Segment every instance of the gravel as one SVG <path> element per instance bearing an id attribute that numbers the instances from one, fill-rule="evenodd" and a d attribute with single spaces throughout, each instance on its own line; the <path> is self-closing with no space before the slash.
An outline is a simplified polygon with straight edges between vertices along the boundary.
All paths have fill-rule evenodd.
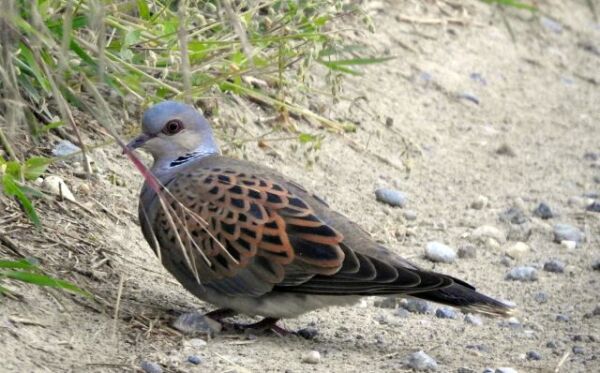
<path id="1" fill-rule="evenodd" d="M 480 210 L 484 208 L 488 205 L 489 201 L 487 197 L 480 195 L 472 202 L 471 202 L 470 206 L 471 208 L 476 210 Z"/>
<path id="2" fill-rule="evenodd" d="M 536 281 L 538 278 L 537 271 L 535 268 L 528 266 L 523 266 L 519 267 L 516 267 L 512 269 L 507 273 L 505 277 L 507 280 L 524 281 Z"/>
<path id="3" fill-rule="evenodd" d="M 557 260 L 551 260 L 545 263 L 544 264 L 544 268 L 543 266 L 544 271 L 555 273 L 563 273 L 565 268 L 565 264 L 561 261 Z"/>
<path id="4" fill-rule="evenodd" d="M 492 238 L 498 242 L 502 243 L 506 241 L 506 234 L 497 228 L 492 226 L 484 225 L 477 228 L 471 233 L 471 237 L 476 240 L 481 242 L 485 242 L 488 238 Z"/>
<path id="5" fill-rule="evenodd" d="M 575 354 L 580 354 L 578 355 L 584 354 L 585 351 L 583 347 L 581 346 L 573 346 L 572 348 L 572 352 Z"/>
<path id="6" fill-rule="evenodd" d="M 592 266 L 591 266 L 593 270 L 600 271 L 600 258 L 599 260 L 595 260 L 592 264 Z"/>
<path id="7" fill-rule="evenodd" d="M 536 351 L 529 351 L 526 353 L 526 357 L 529 361 L 530 360 L 538 361 L 542 359 L 542 357 L 540 353 Z"/>
<path id="8" fill-rule="evenodd" d="M 321 356 L 319 352 L 315 350 L 311 350 L 303 354 L 301 359 L 303 363 L 312 364 L 317 364 L 321 361 Z"/>
<path id="9" fill-rule="evenodd" d="M 510 224 L 524 224 L 529 220 L 525 214 L 520 208 L 516 207 L 512 207 L 499 214 L 500 221 Z"/>
<path id="10" fill-rule="evenodd" d="M 561 314 L 557 314 L 555 318 L 556 321 L 564 322 L 568 322 L 570 321 L 570 317 L 567 315 Z"/>
<path id="11" fill-rule="evenodd" d="M 425 351 L 420 350 L 420 351 L 414 353 L 407 357 L 407 365 L 411 368 L 417 370 L 436 370 L 438 366 L 436 361 L 431 357 L 424 352 Z"/>
<path id="12" fill-rule="evenodd" d="M 457 317 L 457 312 L 450 308 L 438 308 L 435 313 L 436 317 L 444 319 L 456 319 Z"/>
<path id="13" fill-rule="evenodd" d="M 495 370 L 494 373 L 519 373 L 514 368 L 508 367 L 500 367 Z"/>
<path id="14" fill-rule="evenodd" d="M 304 328 L 297 331 L 296 333 L 300 336 L 305 339 L 310 340 L 314 339 L 319 333 L 317 328 L 309 326 Z"/>
<path id="15" fill-rule="evenodd" d="M 578 246 L 584 241 L 585 237 L 582 231 L 577 228 L 567 224 L 556 224 L 553 228 L 554 237 L 554 241 L 561 244 L 561 241 L 572 241 L 577 242 Z"/>
<path id="16" fill-rule="evenodd" d="M 394 189 L 388 188 L 380 188 L 375 191 L 376 200 L 390 205 L 396 207 L 405 207 L 408 201 L 407 197 L 404 193 Z"/>
<path id="17" fill-rule="evenodd" d="M 432 313 L 432 307 L 430 303 L 424 300 L 418 299 L 403 299 L 400 303 L 401 307 L 412 313 L 420 313 L 418 314 Z"/>
<path id="18" fill-rule="evenodd" d="M 586 207 L 586 210 L 592 212 L 600 212 L 600 202 L 596 201 L 594 201 L 594 202 Z"/>
<path id="19" fill-rule="evenodd" d="M 158 364 L 154 362 L 146 361 L 142 361 L 140 367 L 141 365 L 142 370 L 147 373 L 162 373 L 163 371 L 162 367 Z"/>
<path id="20" fill-rule="evenodd" d="M 444 244 L 439 242 L 431 241 L 426 244 L 425 254 L 428 259 L 434 262 L 452 263 L 457 259 L 457 255 L 454 249 Z"/>
<path id="21" fill-rule="evenodd" d="M 197 365 L 202 363 L 202 359 L 198 356 L 194 355 L 190 355 L 189 357 L 188 355 L 187 361 L 192 364 Z"/>
<path id="22" fill-rule="evenodd" d="M 543 303 L 547 303 L 548 299 L 548 297 L 546 293 L 544 292 L 537 292 L 534 296 L 534 300 L 538 303 L 542 304 Z"/>
<path id="23" fill-rule="evenodd" d="M 458 253 L 457 253 L 459 258 L 475 258 L 477 254 L 477 250 L 475 246 L 471 244 L 465 244 L 460 247 L 459 246 Z"/>
<path id="24" fill-rule="evenodd" d="M 550 206 L 543 202 L 541 202 L 536 208 L 533 212 L 534 215 L 544 220 L 553 218 L 554 214 Z"/>
<path id="25" fill-rule="evenodd" d="M 472 325 L 479 326 L 483 325 L 483 320 L 478 316 L 471 314 L 467 314 L 464 319 L 465 322 Z"/>
<path id="26" fill-rule="evenodd" d="M 514 259 L 518 259 L 521 258 L 527 254 L 530 250 L 530 248 L 526 243 L 522 242 L 517 242 L 507 248 L 505 252 L 507 255 Z"/>
<path id="27" fill-rule="evenodd" d="M 67 140 L 60 140 L 55 146 L 52 150 L 52 155 L 56 157 L 64 157 L 80 151 L 81 149 L 77 146 L 71 142 Z"/>
<path id="28" fill-rule="evenodd" d="M 182 313 L 173 323 L 173 327 L 182 332 L 188 334 L 200 334 L 211 335 L 220 332 L 221 328 L 221 324 L 204 316 L 204 315 L 198 312 Z"/>

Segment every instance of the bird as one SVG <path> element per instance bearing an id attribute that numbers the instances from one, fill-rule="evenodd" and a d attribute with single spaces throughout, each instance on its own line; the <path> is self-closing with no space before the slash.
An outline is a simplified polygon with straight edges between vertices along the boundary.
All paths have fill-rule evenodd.
<path id="1" fill-rule="evenodd" d="M 250 162 L 221 155 L 210 124 L 193 106 L 175 101 L 163 101 L 147 109 L 142 116 L 141 134 L 126 145 L 126 152 L 131 155 L 136 148 L 152 154 L 153 162 L 140 193 L 138 213 L 143 235 L 164 266 L 187 290 L 201 300 L 219 307 L 205 316 L 220 322 L 237 314 L 262 317 L 261 321 L 246 326 L 265 329 L 278 327 L 276 322 L 283 318 L 293 318 L 310 311 L 331 306 L 352 305 L 364 296 L 396 296 L 413 297 L 455 307 L 464 311 L 506 317 L 512 314 L 513 306 L 478 292 L 473 286 L 458 278 L 422 268 L 403 258 L 375 240 L 356 223 L 332 208 L 321 198 L 291 179 L 272 169 Z"/>

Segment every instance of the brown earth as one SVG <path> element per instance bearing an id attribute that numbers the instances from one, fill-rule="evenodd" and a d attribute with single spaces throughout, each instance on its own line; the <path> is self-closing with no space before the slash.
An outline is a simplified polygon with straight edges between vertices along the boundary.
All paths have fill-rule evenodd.
<path id="1" fill-rule="evenodd" d="M 397 57 L 386 63 L 363 68 L 364 74 L 347 80 L 340 104 L 316 100 L 312 105 L 326 108 L 324 115 L 357 124 L 356 133 L 326 136 L 319 151 L 293 141 L 266 141 L 270 148 L 260 147 L 252 140 L 226 152 L 278 169 L 326 198 L 332 206 L 352 218 L 390 248 L 421 265 L 465 279 L 483 292 L 517 303 L 520 327 L 505 327 L 496 319 L 483 318 L 483 326 L 426 315 L 397 316 L 394 309 L 376 307 L 371 297 L 353 307 L 324 309 L 284 323 L 290 330 L 312 325 L 320 331 L 317 339 L 309 341 L 296 337 L 259 336 L 251 341 L 238 334 L 219 334 L 203 347 L 190 346 L 189 338 L 169 327 L 170 311 L 212 310 L 185 292 L 163 269 L 148 248 L 136 224 L 137 195 L 142 179 L 114 146 L 96 150 L 92 153 L 98 173 L 92 181 L 76 177 L 74 162 L 60 163 L 50 170 L 64 177 L 82 206 L 50 200 L 43 212 L 44 232 L 33 231 L 9 200 L 1 200 L 2 257 L 17 252 L 38 258 L 54 275 L 75 281 L 97 295 L 97 303 L 60 292 L 9 283 L 24 299 L 4 299 L 0 305 L 0 371 L 138 371 L 142 360 L 159 362 L 167 372 L 291 371 L 342 372 L 408 371 L 404 359 L 420 349 L 436 359 L 441 372 L 456 372 L 461 366 L 481 373 L 485 367 L 512 367 L 521 372 L 569 372 L 600 371 L 600 316 L 590 315 L 599 302 L 600 272 L 591 270 L 592 263 L 600 258 L 600 214 L 584 211 L 582 194 L 600 192 L 600 161 L 585 153 L 600 153 L 600 26 L 584 1 L 563 2 L 555 0 L 540 3 L 543 14 L 509 10 L 504 13 L 515 36 L 514 42 L 498 10 L 476 1 L 388 1 L 364 4 L 376 28 L 375 34 L 355 33 L 352 37 L 377 53 Z M 436 265 L 423 258 L 425 242 L 436 240 L 457 248 L 471 242 L 470 232 L 486 223 L 507 232 L 508 226 L 498 220 L 498 214 L 513 206 L 524 209 L 533 231 L 527 242 L 531 250 L 518 260 L 502 259 L 511 241 L 500 245 L 476 244 L 477 257 Z M 213 118 L 220 139 L 253 139 L 269 131 L 260 121 L 269 115 L 259 108 L 222 97 L 219 118 Z M 588 237 L 583 247 L 571 250 L 552 242 L 552 225 L 559 222 L 578 226 Z M 406 191 L 410 202 L 405 209 L 391 208 L 375 201 L 373 190 L 382 185 Z M 538 266 L 539 280 L 532 282 L 505 281 L 506 271 L 518 265 Z M 541 200 L 549 204 L 559 216 L 545 222 L 530 214 Z M 552 257 L 567 263 L 565 273 L 548 273 L 540 268 Z M 311 349 L 321 352 L 321 361 L 313 366 L 302 362 L 302 355 Z M 480 195 L 488 199 L 488 206 L 478 210 L 469 207 Z M 190 354 L 201 356 L 204 362 L 196 367 L 185 361 Z M 526 360 L 525 353 L 534 350 L 543 356 L 539 361 Z M 315 133 L 315 127 L 299 121 L 299 130 Z M 533 295 L 545 292 L 549 301 L 539 304 Z M 415 222 L 404 219 L 407 208 L 417 214 Z M 569 321 L 556 322 L 556 314 L 569 315 Z M 574 354 L 572 347 L 581 346 L 584 353 Z M 16 244 L 12 251 L 6 247 L 7 240 Z M 554 349 L 545 345 L 554 340 Z"/>

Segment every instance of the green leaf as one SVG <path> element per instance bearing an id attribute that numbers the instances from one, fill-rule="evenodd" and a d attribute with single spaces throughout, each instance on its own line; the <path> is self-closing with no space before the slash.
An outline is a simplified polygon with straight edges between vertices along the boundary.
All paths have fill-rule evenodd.
<path id="1" fill-rule="evenodd" d="M 528 4 L 515 0 L 481 0 L 484 2 L 490 4 L 498 4 L 503 6 L 507 6 L 519 9 L 524 9 L 532 11 L 536 11 L 538 9 L 533 5 Z"/>
<path id="2" fill-rule="evenodd" d="M 89 298 L 90 294 L 89 293 L 81 289 L 77 286 L 67 281 L 56 279 L 46 275 L 42 274 L 38 274 L 29 272 L 19 271 L 12 271 L 8 272 L 0 272 L 0 277 L 4 277 L 28 283 L 34 284 L 40 286 L 44 286 L 58 288 L 83 295 Z"/>
<path id="3" fill-rule="evenodd" d="M 9 268 L 13 269 L 15 268 L 24 269 L 28 269 L 35 268 L 35 265 L 25 259 L 20 259 L 22 260 L 0 260 L 0 268 Z"/>
<path id="4" fill-rule="evenodd" d="M 145 20 L 149 20 L 150 18 L 150 13 L 148 5 L 146 0 L 137 0 L 136 2 L 137 4 L 140 17 Z"/>
<path id="5" fill-rule="evenodd" d="M 27 160 L 23 166 L 23 173 L 26 180 L 34 180 L 38 178 L 47 168 L 51 161 L 50 159 L 43 157 L 32 157 Z"/>
<path id="6" fill-rule="evenodd" d="M 302 143 L 306 143 L 315 141 L 318 139 L 317 136 L 307 133 L 302 133 L 298 136 L 298 140 Z"/>
<path id="7" fill-rule="evenodd" d="M 8 196 L 14 196 L 20 203 L 25 213 L 28 217 L 35 225 L 39 227 L 41 226 L 41 222 L 31 202 L 24 193 L 14 179 L 10 174 L 6 173 L 2 179 L 4 189 L 4 193 Z"/>

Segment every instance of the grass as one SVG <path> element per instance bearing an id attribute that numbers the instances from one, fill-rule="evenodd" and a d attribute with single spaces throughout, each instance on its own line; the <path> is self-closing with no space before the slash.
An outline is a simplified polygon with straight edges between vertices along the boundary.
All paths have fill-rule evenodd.
<path id="1" fill-rule="evenodd" d="M 34 1 L 6 0 L 0 15 L 0 130 L 0 181 L 3 194 L 16 200 L 27 217 L 37 227 L 43 227 L 43 220 L 35 209 L 36 199 L 40 195 L 31 182 L 44 173 L 54 159 L 38 147 L 57 137 L 69 140 L 81 148 L 84 172 L 93 173 L 87 158 L 90 146 L 84 140 L 86 132 L 93 130 L 78 123 L 75 112 L 81 112 L 96 119 L 101 128 L 95 130 L 112 135 L 119 145 L 122 126 L 118 124 L 124 106 L 142 108 L 166 99 L 174 99 L 196 104 L 213 96 L 234 95 L 252 100 L 270 108 L 284 120 L 294 114 L 320 124 L 324 131 L 339 132 L 353 130 L 352 126 L 332 120 L 310 110 L 296 100 L 299 86 L 303 92 L 311 92 L 308 72 L 315 63 L 325 67 L 332 94 L 336 94 L 342 76 L 360 74 L 360 65 L 384 62 L 386 58 L 364 55 L 360 46 L 346 44 L 336 19 L 365 17 L 358 8 L 338 0 L 269 1 L 153 0 L 120 1 L 108 3 L 83 0 L 42 0 Z M 321 136 L 296 133 L 299 142 L 320 142 Z M 10 277 L 8 272 L 2 272 L 0 278 Z"/>

